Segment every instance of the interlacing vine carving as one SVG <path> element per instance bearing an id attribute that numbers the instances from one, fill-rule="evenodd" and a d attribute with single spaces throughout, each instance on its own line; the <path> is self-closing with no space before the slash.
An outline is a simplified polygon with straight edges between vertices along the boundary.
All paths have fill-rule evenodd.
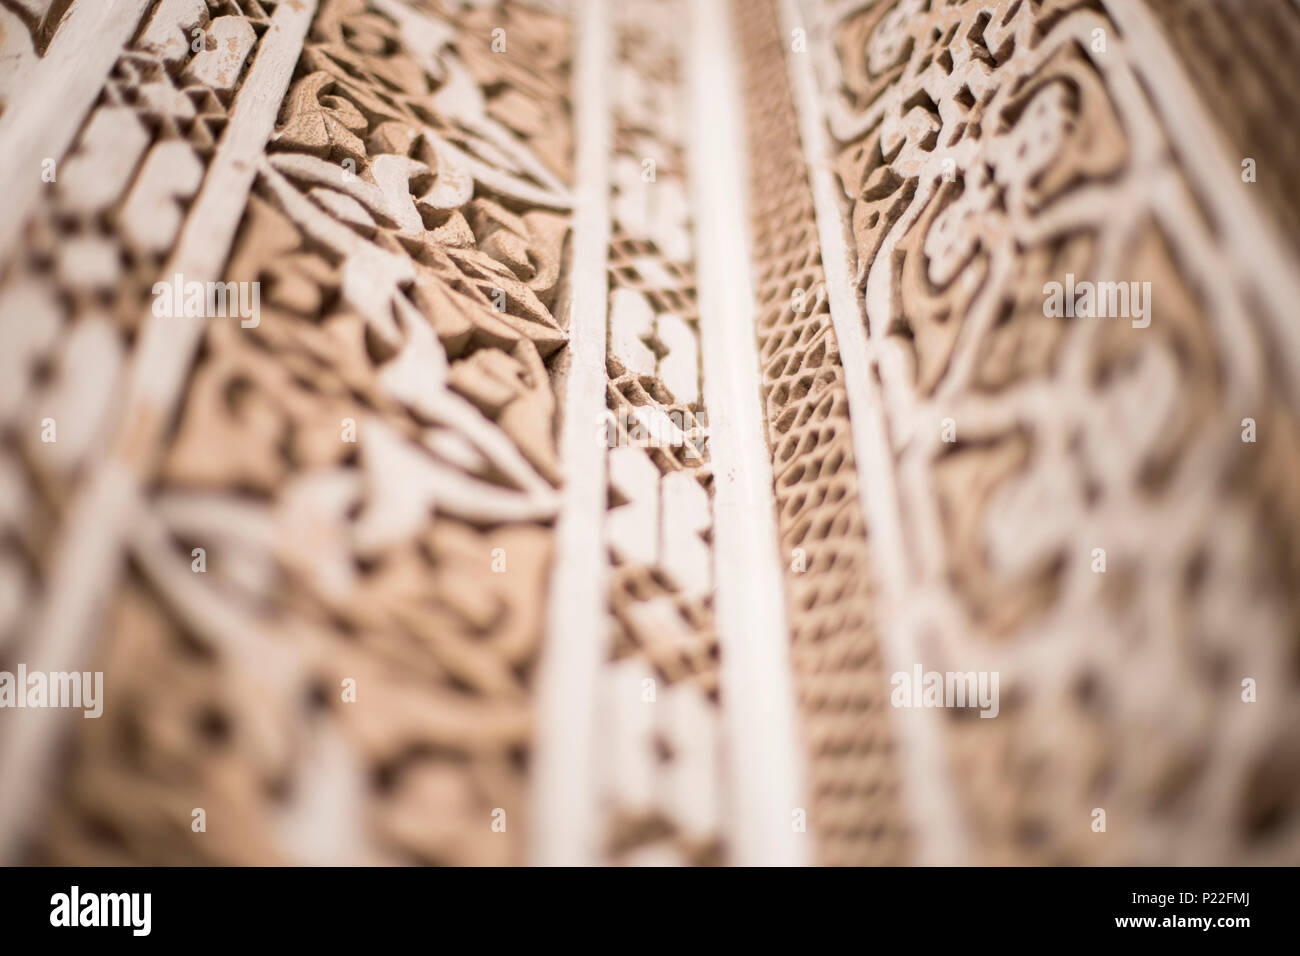
<path id="1" fill-rule="evenodd" d="M 822 27 L 836 56 L 829 116 L 856 254 L 857 280 L 885 398 L 899 508 L 911 560 L 905 610 L 892 611 L 930 670 L 1000 672 L 1002 707 L 998 719 L 945 720 L 952 780 L 979 859 L 988 862 L 1295 862 L 1300 814 L 1286 791 L 1296 765 L 1295 715 L 1296 523 L 1300 510 L 1294 483 L 1277 480 L 1298 462 L 1300 423 L 1274 335 L 1279 320 L 1248 274 L 1249 264 L 1207 217 L 1203 181 L 1183 164 L 1192 145 L 1151 99 L 1160 81 L 1142 47 L 1092 0 L 1009 0 L 955 3 L 900 1 L 823 5 Z M 1119 317 L 1055 316 L 1046 305 L 1049 282 L 1147 282 L 1147 303 Z M 1242 681 L 1281 680 L 1270 700 L 1242 706 Z M 1109 838 L 1094 834 L 1087 821 L 1094 807 L 1109 808 Z M 1241 190 L 1240 170 L 1228 166 L 1217 190 Z M 1258 440 L 1244 441 L 1246 418 L 1258 425 Z"/>

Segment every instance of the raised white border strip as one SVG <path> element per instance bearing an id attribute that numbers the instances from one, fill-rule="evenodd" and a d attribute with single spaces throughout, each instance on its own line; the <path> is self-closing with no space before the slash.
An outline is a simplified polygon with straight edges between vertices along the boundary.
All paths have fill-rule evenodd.
<path id="1" fill-rule="evenodd" d="M 15 97 L 0 118 L 0 165 L 9 179 L 6 191 L 4 215 L 0 217 L 0 267 L 9 259 L 42 189 L 51 188 L 41 180 L 41 162 L 46 158 L 61 160 L 72 144 L 85 117 L 99 95 L 108 74 L 130 40 L 150 0 L 81 0 L 68 11 L 45 55 L 14 83 L 25 95 Z"/>
<path id="2" fill-rule="evenodd" d="M 592 865 L 599 858 L 595 744 L 598 677 L 608 644 L 608 562 L 603 532 L 607 501 L 607 449 L 597 435 L 606 410 L 606 357 L 611 137 L 609 85 L 611 50 L 609 7 L 604 0 L 583 0 L 579 13 L 574 80 L 577 143 L 572 282 L 567 370 L 560 441 L 564 478 L 548 606 L 547 631 L 538 678 L 537 701 L 538 726 L 532 784 L 532 811 L 528 852 L 531 863 L 542 865 Z"/>
<path id="3" fill-rule="evenodd" d="M 28 667 L 34 671 L 91 671 L 96 661 L 97 624 L 120 571 L 126 539 L 133 532 L 141 474 L 135 469 L 147 463 L 171 416 L 203 331 L 203 319 L 149 317 L 134 357 L 126 400 L 110 453 L 96 464 L 72 503 L 28 649 Z M 238 95 L 232 113 L 165 274 L 185 270 L 186 280 L 209 281 L 219 279 L 254 180 L 256 164 L 274 127 L 318 0 L 297 0 L 280 5 L 254 53 L 254 61 Z M 64 715 L 57 710 L 18 710 L 0 720 L 0 863 L 16 853 L 46 785 Z"/>
<path id="4" fill-rule="evenodd" d="M 864 313 L 865 303 L 855 294 L 850 254 L 820 92 L 814 70 L 814 57 L 836 55 L 814 20 L 804 18 L 798 0 L 777 0 L 784 36 L 789 37 L 795 28 L 803 28 L 811 41 L 807 52 L 786 57 L 813 198 L 830 309 L 845 377 L 859 487 L 866 525 L 872 540 L 873 569 L 881 578 L 886 600 L 876 613 L 888 669 L 909 672 L 921 656 L 909 629 L 893 626 L 894 610 L 907 598 L 909 557 L 901 525 L 893 462 L 881 395 L 871 361 Z M 895 752 L 900 764 L 904 805 L 913 824 L 917 863 L 931 865 L 960 863 L 967 851 L 960 816 L 947 781 L 947 760 L 937 714 L 924 709 L 892 709 L 893 726 L 900 739 Z"/>
<path id="5" fill-rule="evenodd" d="M 803 754 L 791 668 L 782 567 L 778 547 L 771 461 L 764 430 L 746 199 L 748 184 L 739 67 L 728 0 L 696 0 L 692 7 L 688 76 L 691 103 L 688 163 L 696 222 L 696 247 L 704 393 L 709 416 L 709 444 L 714 474 L 715 609 L 721 653 L 721 689 L 730 826 L 727 836 L 732 862 L 741 865 L 806 865 L 812 857 L 810 834 L 794 832 L 794 809 L 807 809 Z"/>

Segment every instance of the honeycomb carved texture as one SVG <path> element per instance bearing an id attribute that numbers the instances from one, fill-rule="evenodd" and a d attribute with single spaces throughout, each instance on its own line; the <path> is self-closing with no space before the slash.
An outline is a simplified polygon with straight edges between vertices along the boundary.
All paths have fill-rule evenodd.
<path id="1" fill-rule="evenodd" d="M 820 862 L 851 865 L 896 864 L 907 859 L 907 830 L 899 800 L 899 783 L 889 716 L 889 692 L 875 620 L 876 571 L 864 523 L 844 379 L 828 304 L 811 192 L 806 179 L 795 111 L 786 76 L 785 44 L 771 3 L 735 4 L 745 76 L 744 102 L 749 131 L 751 225 L 762 385 L 773 466 L 780 541 L 791 615 L 792 661 L 806 740 L 812 827 Z"/>

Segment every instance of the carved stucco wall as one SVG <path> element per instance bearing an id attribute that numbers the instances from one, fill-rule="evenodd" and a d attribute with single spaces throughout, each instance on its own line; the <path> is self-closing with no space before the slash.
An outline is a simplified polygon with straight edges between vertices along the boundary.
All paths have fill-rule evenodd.
<path id="1" fill-rule="evenodd" d="M 929 668 L 1000 671 L 1003 708 L 994 721 L 953 710 L 945 725 L 950 777 L 975 856 L 991 862 L 1282 862 L 1296 854 L 1296 482 L 1295 353 L 1285 338 L 1296 322 L 1293 302 L 1260 289 L 1295 284 L 1294 259 L 1270 276 L 1228 229 L 1269 204 L 1269 188 L 1243 182 L 1237 118 L 1221 128 L 1226 164 L 1188 168 L 1206 104 L 1174 100 L 1180 79 L 1156 53 L 1159 25 L 1185 31 L 1193 13 L 1177 4 L 1131 5 L 1119 23 L 1101 3 L 828 4 L 823 22 L 831 76 L 829 121 L 887 424 L 908 570 L 906 628 Z M 1150 282 L 1146 318 L 1045 318 L 1044 285 L 1072 273 L 1080 280 Z M 1296 9 L 1274 3 L 1269 11 L 1294 39 Z M 1267 701 L 1242 702 L 1244 679 L 1271 687 Z M 1109 813 L 1105 837 L 1080 824 L 1096 807 Z M 1256 157 L 1276 183 L 1285 175 L 1272 148 Z M 1185 46 L 1181 47 L 1198 77 L 1208 57 Z M 1243 441 L 1247 418 L 1258 424 L 1257 440 Z"/>
<path id="2" fill-rule="evenodd" d="M 1005 0 L 505 2 L 354 0 L 0 0 L 0 158 L 15 179 L 0 239 L 0 670 L 103 671 L 104 717 L 0 708 L 0 850 L 9 859 L 63 863 L 524 863 L 537 828 L 539 761 L 589 769 L 591 863 L 734 863 L 761 827 L 792 831 L 803 862 L 1296 863 L 1300 852 L 1300 601 L 1296 149 L 1300 9 L 1284 0 Z M 999 712 L 891 707 L 892 676 L 913 669 L 998 674 Z M 771 782 L 736 770 L 786 737 L 726 716 L 766 693 L 795 748 L 765 766 L 795 768 L 797 804 L 755 824 L 739 808 Z M 1075 280 L 1150 283 L 1143 317 L 1049 316 L 1044 286 Z M 177 277 L 259 291 L 255 317 L 161 315 L 155 285 Z M 701 98 L 719 96 L 735 114 L 734 195 L 700 179 Z M 753 600 L 752 561 L 779 571 L 781 653 L 728 619 L 722 595 Z M 769 498 L 736 504 L 735 410 L 708 398 L 758 396 L 757 451 Z M 592 736 L 574 735 L 542 690 L 578 636 Z M 704 288 L 740 290 L 758 364 L 705 354 L 710 328 L 729 320 Z M 558 544 L 572 487 L 597 489 L 595 547 L 580 554 Z M 726 530 L 767 509 L 776 532 L 757 554 L 738 555 Z M 575 578 L 600 585 L 598 621 L 555 614 Z M 577 373 L 604 384 L 589 420 L 565 420 Z M 699 237 L 741 234 L 750 258 L 720 268 Z M 736 683 L 727 666 L 754 655 L 784 681 Z M 592 328 L 603 328 L 601 369 L 572 367 Z M 722 7 L 722 35 L 699 35 L 700 9 Z M 601 455 L 570 457 L 569 433 L 589 434 Z M 596 219 L 606 227 L 599 256 L 578 241 Z M 574 295 L 597 276 L 603 302 Z"/>

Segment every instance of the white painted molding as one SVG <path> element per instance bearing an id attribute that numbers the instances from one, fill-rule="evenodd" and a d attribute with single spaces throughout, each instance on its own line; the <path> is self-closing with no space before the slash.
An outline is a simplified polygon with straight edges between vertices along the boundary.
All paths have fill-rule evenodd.
<path id="1" fill-rule="evenodd" d="M 608 85 L 612 47 L 608 5 L 601 0 L 583 0 L 579 15 L 574 82 L 577 137 L 575 210 L 573 224 L 573 277 L 569 329 L 569 353 L 560 442 L 564 479 L 547 616 L 547 631 L 538 678 L 538 729 L 534 768 L 529 858 L 538 865 L 592 865 L 598 856 L 595 744 L 598 675 L 608 648 L 608 560 L 603 536 L 607 499 L 607 449 L 597 436 L 606 408 L 606 366 L 611 125 Z"/>
<path id="2" fill-rule="evenodd" d="M 688 161 L 697 229 L 697 270 L 705 400 L 709 413 L 709 444 L 714 474 L 714 537 L 717 587 L 715 605 L 721 654 L 721 702 L 727 753 L 726 777 L 730 807 L 728 842 L 732 862 L 739 865 L 806 865 L 812 857 L 812 834 L 793 832 L 793 810 L 807 809 L 802 736 L 799 732 L 792 675 L 782 567 L 778 549 L 771 461 L 764 430 L 746 199 L 748 183 L 739 70 L 728 0 L 700 0 L 692 5 L 688 77 L 691 113 Z"/>

